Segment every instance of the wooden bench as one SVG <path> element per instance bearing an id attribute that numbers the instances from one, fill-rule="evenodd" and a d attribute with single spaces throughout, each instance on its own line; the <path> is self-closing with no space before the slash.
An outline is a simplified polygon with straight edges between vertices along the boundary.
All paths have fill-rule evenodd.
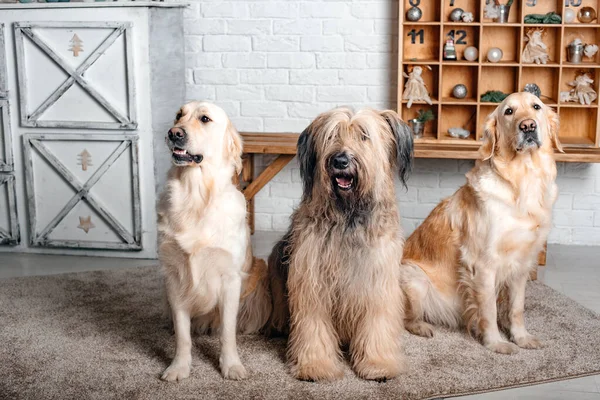
<path id="1" fill-rule="evenodd" d="M 296 156 L 296 147 L 299 134 L 295 133 L 242 133 L 244 148 L 242 178 L 246 185 L 243 191 L 248 204 L 249 221 L 252 233 L 254 231 L 254 196 Z M 434 150 L 429 144 L 415 143 L 415 158 L 478 159 L 478 146 L 449 146 L 445 151 L 441 151 L 440 145 L 436 145 Z M 263 154 L 276 155 L 279 156 L 254 179 L 254 154 Z M 557 161 L 572 161 L 568 149 L 566 154 L 557 153 Z M 538 260 L 539 265 L 546 265 L 546 245 L 540 254 Z"/>

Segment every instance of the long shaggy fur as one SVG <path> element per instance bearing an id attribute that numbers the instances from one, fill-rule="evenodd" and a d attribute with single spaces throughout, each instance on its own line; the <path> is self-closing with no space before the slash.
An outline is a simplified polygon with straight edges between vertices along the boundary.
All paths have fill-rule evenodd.
<path id="1" fill-rule="evenodd" d="M 551 228 L 551 209 L 557 196 L 556 169 L 553 153 L 553 146 L 562 151 L 558 138 L 558 115 L 532 94 L 518 93 L 510 96 L 490 115 L 486 123 L 485 140 L 481 149 L 481 159 L 467 175 L 467 183 L 452 196 L 442 201 L 408 239 L 405 247 L 402 271 L 402 283 L 407 299 L 406 328 L 414 334 L 431 337 L 433 331 L 429 323 L 452 327 L 465 326 L 468 332 L 481 339 L 485 346 L 498 353 L 515 353 L 519 348 L 539 348 L 540 342 L 526 331 L 523 320 L 525 284 Z M 536 134 L 528 138 L 519 126 L 526 121 L 537 123 Z M 498 323 L 506 330 L 514 344 L 505 341 L 499 333 Z"/>
<path id="2" fill-rule="evenodd" d="M 241 165 L 242 142 L 240 136 L 228 119 L 223 110 L 209 103 L 192 102 L 183 106 L 177 115 L 174 127 L 170 131 L 167 143 L 173 152 L 174 165 L 169 172 L 166 189 L 161 198 L 158 208 L 159 244 L 159 257 L 164 270 L 167 298 L 174 327 L 177 347 L 176 354 L 171 366 L 165 370 L 162 379 L 171 381 L 184 379 L 189 376 L 191 360 L 191 344 L 190 331 L 192 327 L 198 332 L 219 331 L 221 340 L 220 366 L 223 377 L 231 379 L 242 379 L 248 376 L 238 356 L 236 345 L 236 330 L 242 333 L 256 333 L 265 323 L 271 311 L 271 300 L 268 288 L 267 269 L 265 261 L 253 259 L 248 225 L 246 219 L 246 203 L 244 197 L 232 183 L 232 177 L 238 173 Z"/>
<path id="3" fill-rule="evenodd" d="M 412 162 L 412 134 L 394 111 L 363 110 L 354 114 L 350 109 L 340 108 L 319 115 L 301 135 L 298 142 L 298 155 L 304 188 L 301 204 L 294 213 L 289 231 L 275 247 L 269 259 L 269 269 L 274 308 L 268 328 L 271 332 L 289 333 L 288 357 L 294 377 L 306 380 L 331 380 L 342 376 L 340 345 L 348 345 L 353 366 L 357 374 L 366 379 L 383 379 L 396 377 L 403 368 L 401 345 L 403 298 L 399 285 L 398 257 L 402 255 L 403 241 L 394 189 L 394 170 L 398 170 L 403 184 Z M 349 161 L 347 168 L 338 171 L 332 160 L 344 154 Z"/>

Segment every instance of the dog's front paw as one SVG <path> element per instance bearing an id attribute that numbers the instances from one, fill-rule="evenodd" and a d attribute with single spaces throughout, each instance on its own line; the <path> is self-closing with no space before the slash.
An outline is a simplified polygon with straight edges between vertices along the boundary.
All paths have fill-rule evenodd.
<path id="1" fill-rule="evenodd" d="M 487 348 L 497 353 L 502 354 L 515 354 L 519 351 L 519 347 L 516 345 L 512 343 L 501 341 L 496 341 L 498 342 L 489 343 L 485 345 Z"/>
<path id="2" fill-rule="evenodd" d="M 248 374 L 244 366 L 240 363 L 229 365 L 222 365 L 221 370 L 222 375 L 225 379 L 234 380 L 242 380 L 248 378 Z"/>
<path id="3" fill-rule="evenodd" d="M 306 363 L 294 365 L 292 368 L 292 373 L 298 380 L 313 381 L 332 381 L 343 377 L 344 373 L 340 365 L 336 362 L 325 359 L 323 360 L 316 360 Z"/>
<path id="4" fill-rule="evenodd" d="M 432 325 L 423 321 L 416 322 L 406 322 L 405 329 L 412 334 L 423 337 L 429 338 L 433 337 L 434 333 Z"/>
<path id="5" fill-rule="evenodd" d="M 190 364 L 183 362 L 174 362 L 166 369 L 161 377 L 162 380 L 171 382 L 175 381 L 179 381 L 189 377 L 190 371 Z"/>
<path id="6" fill-rule="evenodd" d="M 385 381 L 396 377 L 405 370 L 404 364 L 400 361 L 393 359 L 387 359 L 375 360 L 367 360 L 360 362 L 355 365 L 355 371 L 360 378 L 368 380 Z"/>
<path id="7" fill-rule="evenodd" d="M 521 348 L 528 349 L 541 349 L 543 346 L 543 344 L 536 336 L 528 334 L 527 335 L 520 337 L 515 337 L 513 340 L 515 344 Z"/>

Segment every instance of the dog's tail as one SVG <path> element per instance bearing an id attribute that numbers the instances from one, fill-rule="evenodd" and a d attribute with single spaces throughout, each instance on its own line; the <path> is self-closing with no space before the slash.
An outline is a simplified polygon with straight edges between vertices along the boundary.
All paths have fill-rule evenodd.
<path id="1" fill-rule="evenodd" d="M 266 323 L 271 313 L 272 307 L 271 296 L 269 288 L 269 282 L 267 265 L 264 260 L 257 258 L 253 258 L 252 266 L 248 274 L 248 276 L 243 287 L 240 299 L 240 305 L 238 317 L 238 331 L 242 334 L 249 334 L 258 332 Z"/>

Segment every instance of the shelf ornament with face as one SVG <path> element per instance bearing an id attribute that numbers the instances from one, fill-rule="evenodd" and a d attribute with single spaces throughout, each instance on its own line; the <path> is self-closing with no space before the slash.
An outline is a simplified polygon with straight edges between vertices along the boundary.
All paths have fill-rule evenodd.
<path id="1" fill-rule="evenodd" d="M 568 85 L 572 87 L 571 91 L 560 92 L 560 102 L 578 102 L 582 105 L 590 105 L 597 99 L 597 94 L 593 87 L 594 80 L 590 76 L 588 72 L 581 72 L 576 77 L 574 81 L 568 82 Z"/>
<path id="2" fill-rule="evenodd" d="M 404 77 L 408 79 L 405 84 L 405 89 L 403 95 L 403 99 L 408 100 L 407 108 L 411 107 L 413 102 L 418 101 L 423 101 L 432 106 L 432 101 L 426 86 L 422 77 L 423 69 L 419 66 L 414 66 L 411 71 L 409 66 L 409 74 L 403 73 Z"/>
<path id="3" fill-rule="evenodd" d="M 534 63 L 537 64 L 547 64 L 549 59 L 548 48 L 543 41 L 544 31 L 543 29 L 531 29 L 527 31 L 525 40 L 527 43 L 523 51 L 522 58 L 522 62 L 530 64 Z"/>

